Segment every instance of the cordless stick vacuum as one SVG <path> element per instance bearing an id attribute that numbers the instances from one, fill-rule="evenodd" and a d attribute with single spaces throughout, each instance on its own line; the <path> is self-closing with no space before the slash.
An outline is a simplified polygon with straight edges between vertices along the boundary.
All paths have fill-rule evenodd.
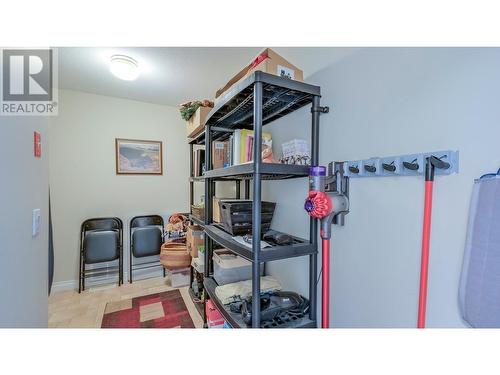
<path id="1" fill-rule="evenodd" d="M 329 328 L 330 284 L 330 249 L 331 227 L 332 223 L 335 224 L 343 225 L 344 221 L 344 217 L 348 212 L 349 205 L 348 196 L 348 178 L 343 176 L 343 163 L 331 163 L 329 166 L 329 177 L 324 166 L 315 166 L 310 168 L 309 173 L 309 193 L 304 206 L 305 209 L 311 217 L 320 220 L 320 235 L 322 239 L 322 328 Z"/>
<path id="2" fill-rule="evenodd" d="M 446 169 L 450 168 L 450 164 L 434 156 L 426 157 L 425 180 L 424 216 L 423 219 L 422 244 L 421 260 L 420 283 L 419 294 L 418 315 L 417 328 L 425 328 L 427 291 L 429 255 L 431 226 L 432 206 L 433 185 L 434 179 L 435 169 Z"/>

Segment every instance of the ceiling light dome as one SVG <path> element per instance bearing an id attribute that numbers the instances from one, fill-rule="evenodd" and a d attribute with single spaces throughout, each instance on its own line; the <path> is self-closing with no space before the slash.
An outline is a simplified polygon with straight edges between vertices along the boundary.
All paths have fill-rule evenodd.
<path id="1" fill-rule="evenodd" d="M 128 56 L 122 55 L 111 55 L 110 68 L 111 72 L 117 77 L 123 80 L 132 81 L 138 78 L 139 74 L 139 68 L 138 64 L 136 60 Z"/>

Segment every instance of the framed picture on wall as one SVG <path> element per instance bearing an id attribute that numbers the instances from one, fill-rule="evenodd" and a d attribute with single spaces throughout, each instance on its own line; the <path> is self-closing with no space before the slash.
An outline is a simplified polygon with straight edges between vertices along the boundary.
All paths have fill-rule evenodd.
<path id="1" fill-rule="evenodd" d="M 115 142 L 116 168 L 116 174 L 121 175 L 163 175 L 163 164 L 162 141 L 157 141 L 122 139 L 117 138 Z"/>

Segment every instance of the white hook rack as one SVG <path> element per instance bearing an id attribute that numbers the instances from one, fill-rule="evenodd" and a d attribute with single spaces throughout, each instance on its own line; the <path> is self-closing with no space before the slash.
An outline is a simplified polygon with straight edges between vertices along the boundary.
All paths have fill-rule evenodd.
<path id="1" fill-rule="evenodd" d="M 361 177 L 376 177 L 399 176 L 417 176 L 425 174 L 426 159 L 432 155 L 450 164 L 449 169 L 435 169 L 435 175 L 449 175 L 453 173 L 458 173 L 459 169 L 459 151 L 440 151 L 384 157 L 377 157 L 361 160 L 348 161 L 344 162 L 344 176 L 352 178 Z M 412 167 L 416 169 L 408 168 Z"/>

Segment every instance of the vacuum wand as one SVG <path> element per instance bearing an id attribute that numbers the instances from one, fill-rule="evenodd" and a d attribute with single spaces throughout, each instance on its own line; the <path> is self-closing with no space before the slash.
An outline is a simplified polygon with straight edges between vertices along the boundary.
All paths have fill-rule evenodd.
<path id="1" fill-rule="evenodd" d="M 322 328 L 329 328 L 330 268 L 330 248 L 331 226 L 335 218 L 340 214 L 346 214 L 348 211 L 348 199 L 346 194 L 343 194 L 342 190 L 326 192 L 327 183 L 334 185 L 341 180 L 344 176 L 331 176 L 327 177 L 325 166 L 310 167 L 309 178 L 309 193 L 304 206 L 305 209 L 311 217 L 320 220 L 320 235 L 322 239 Z"/>

